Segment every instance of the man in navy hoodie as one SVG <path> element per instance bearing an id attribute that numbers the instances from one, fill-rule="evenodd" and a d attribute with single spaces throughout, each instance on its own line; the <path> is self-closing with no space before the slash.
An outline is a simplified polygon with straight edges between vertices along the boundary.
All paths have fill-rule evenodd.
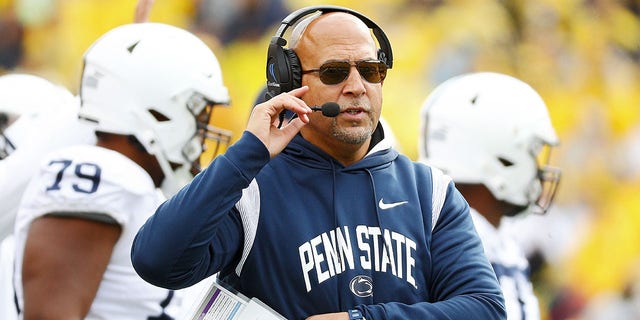
<path id="1" fill-rule="evenodd" d="M 146 281 L 159 286 L 178 289 L 192 285 L 213 274 L 244 295 L 258 298 L 288 319 L 505 319 L 505 311 L 502 294 L 494 273 L 484 254 L 466 202 L 446 175 L 423 164 L 415 163 L 391 148 L 379 122 L 382 105 L 382 84 L 392 60 L 391 48 L 381 29 L 361 14 L 345 8 L 326 6 L 300 9 L 286 18 L 269 48 L 267 66 L 269 100 L 255 106 L 242 137 L 223 155 L 218 157 L 188 185 L 162 205 L 138 232 L 132 250 L 132 261 L 137 271 Z M 310 106 L 321 106 L 333 101 L 339 105 L 339 115 L 332 117 L 314 111 Z M 292 33 L 291 49 L 284 49 L 283 30 L 304 16 L 308 17 L 297 24 Z M 287 109 L 296 117 L 280 117 Z"/>

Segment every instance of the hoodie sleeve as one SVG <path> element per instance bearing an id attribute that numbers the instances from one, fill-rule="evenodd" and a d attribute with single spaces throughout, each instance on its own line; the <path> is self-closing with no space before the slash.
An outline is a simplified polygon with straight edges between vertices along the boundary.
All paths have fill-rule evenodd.
<path id="1" fill-rule="evenodd" d="M 270 158 L 267 148 L 252 134 L 245 132 L 241 138 L 222 155 L 218 156 L 210 165 L 177 193 L 160 206 L 139 230 L 133 242 L 131 253 L 132 263 L 137 273 L 147 282 L 165 288 L 178 289 L 190 286 L 219 271 L 234 260 L 242 249 L 243 241 L 243 232 L 242 223 L 235 207 L 242 195 L 242 191 L 268 162 Z"/>
<path id="2" fill-rule="evenodd" d="M 373 305 L 364 305 L 356 307 L 369 319 L 506 319 L 504 301 L 498 281 L 484 253 L 481 241 L 474 227 L 467 203 L 452 182 L 448 182 L 440 191 L 434 187 L 433 197 L 443 197 L 440 211 L 436 205 L 430 252 L 432 258 L 430 295 L 434 301 L 412 304 L 388 303 Z M 444 178 L 435 173 L 434 179 Z"/>

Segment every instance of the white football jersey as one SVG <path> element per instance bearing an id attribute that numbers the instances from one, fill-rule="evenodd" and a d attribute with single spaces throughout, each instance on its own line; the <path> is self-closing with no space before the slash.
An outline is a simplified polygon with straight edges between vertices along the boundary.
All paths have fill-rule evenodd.
<path id="1" fill-rule="evenodd" d="M 6 320 L 17 319 L 12 279 L 13 277 L 14 240 L 11 235 L 14 228 L 15 219 L 22 196 L 28 183 L 45 154 L 59 148 L 80 144 L 94 144 L 96 139 L 93 129 L 86 124 L 81 122 L 70 113 L 60 113 L 26 119 L 21 119 L 17 121 L 29 121 L 21 132 L 13 132 L 10 138 L 17 148 L 5 158 L 0 161 L 0 239 L 2 243 L 0 247 L 0 319 Z M 31 126 L 33 130 L 26 127 Z"/>
<path id="2" fill-rule="evenodd" d="M 13 236 L 8 236 L 0 242 L 0 319 L 5 320 L 13 320 L 17 319 L 17 313 L 14 298 L 14 293 L 12 280 L 13 276 L 14 248 L 14 240 Z"/>
<path id="3" fill-rule="evenodd" d="M 15 140 L 16 150 L 0 161 L 0 239 L 6 238 L 13 231 L 15 218 L 22 195 L 30 179 L 43 157 L 48 153 L 64 147 L 81 144 L 94 144 L 96 139 L 93 129 L 86 124 L 78 120 L 77 116 L 67 113 L 63 113 L 28 119 L 18 119 L 20 120 L 29 121 L 30 130 L 21 134 L 15 132 L 11 138 Z"/>
<path id="4" fill-rule="evenodd" d="M 179 307 L 182 298 L 173 291 L 153 286 L 139 277 L 132 266 L 130 258 L 130 250 L 134 237 L 147 218 L 152 215 L 165 198 L 155 186 L 151 178 L 143 169 L 128 158 L 114 151 L 99 147 L 85 145 L 61 149 L 47 155 L 25 191 L 17 217 L 14 231 L 16 251 L 15 259 L 14 284 L 18 303 L 21 309 L 24 304 L 20 273 L 27 234 L 32 221 L 49 213 L 62 213 L 82 216 L 91 213 L 90 219 L 95 219 L 97 213 L 118 223 L 122 229 L 120 238 L 115 245 L 112 255 L 86 319 L 151 319 L 165 314 L 174 318 L 180 312 Z"/>
<path id="5" fill-rule="evenodd" d="M 479 213 L 475 209 L 471 208 L 471 214 L 477 231 L 482 241 L 486 256 L 491 264 L 498 279 L 505 299 L 505 304 L 507 311 L 507 319 L 512 320 L 540 320 L 540 311 L 537 297 L 535 295 L 532 284 L 529 277 L 529 264 L 523 252 L 514 240 L 501 232 L 492 225 Z"/>

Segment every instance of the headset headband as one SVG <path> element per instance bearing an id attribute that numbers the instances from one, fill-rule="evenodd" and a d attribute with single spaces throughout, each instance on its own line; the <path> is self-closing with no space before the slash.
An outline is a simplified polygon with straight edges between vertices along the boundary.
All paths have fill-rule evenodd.
<path id="1" fill-rule="evenodd" d="M 366 26 L 372 30 L 377 40 L 383 54 L 381 58 L 388 68 L 392 68 L 393 64 L 393 56 L 390 43 L 386 35 L 380 27 L 372 20 L 360 13 L 351 9 L 343 7 L 330 5 L 323 5 L 321 6 L 312 6 L 299 9 L 291 13 L 282 20 L 281 24 L 272 40 L 272 44 L 275 40 L 280 46 L 284 46 L 286 42 L 283 37 L 286 30 L 293 25 L 299 20 L 317 11 L 321 12 L 322 14 L 332 12 L 343 12 L 351 14 L 357 17 L 366 24 Z"/>

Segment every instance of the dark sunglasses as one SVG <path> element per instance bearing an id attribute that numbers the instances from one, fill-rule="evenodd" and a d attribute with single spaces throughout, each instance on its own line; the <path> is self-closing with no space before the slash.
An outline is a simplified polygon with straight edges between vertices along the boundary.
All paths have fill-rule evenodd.
<path id="1" fill-rule="evenodd" d="M 345 61 L 330 61 L 323 64 L 317 69 L 303 70 L 302 74 L 317 72 L 322 83 L 328 85 L 335 85 L 340 83 L 347 79 L 351 70 L 351 66 L 355 66 L 362 78 L 371 83 L 380 83 L 385 79 L 387 71 L 387 65 L 381 61 L 375 60 L 364 60 L 355 62 Z"/>

